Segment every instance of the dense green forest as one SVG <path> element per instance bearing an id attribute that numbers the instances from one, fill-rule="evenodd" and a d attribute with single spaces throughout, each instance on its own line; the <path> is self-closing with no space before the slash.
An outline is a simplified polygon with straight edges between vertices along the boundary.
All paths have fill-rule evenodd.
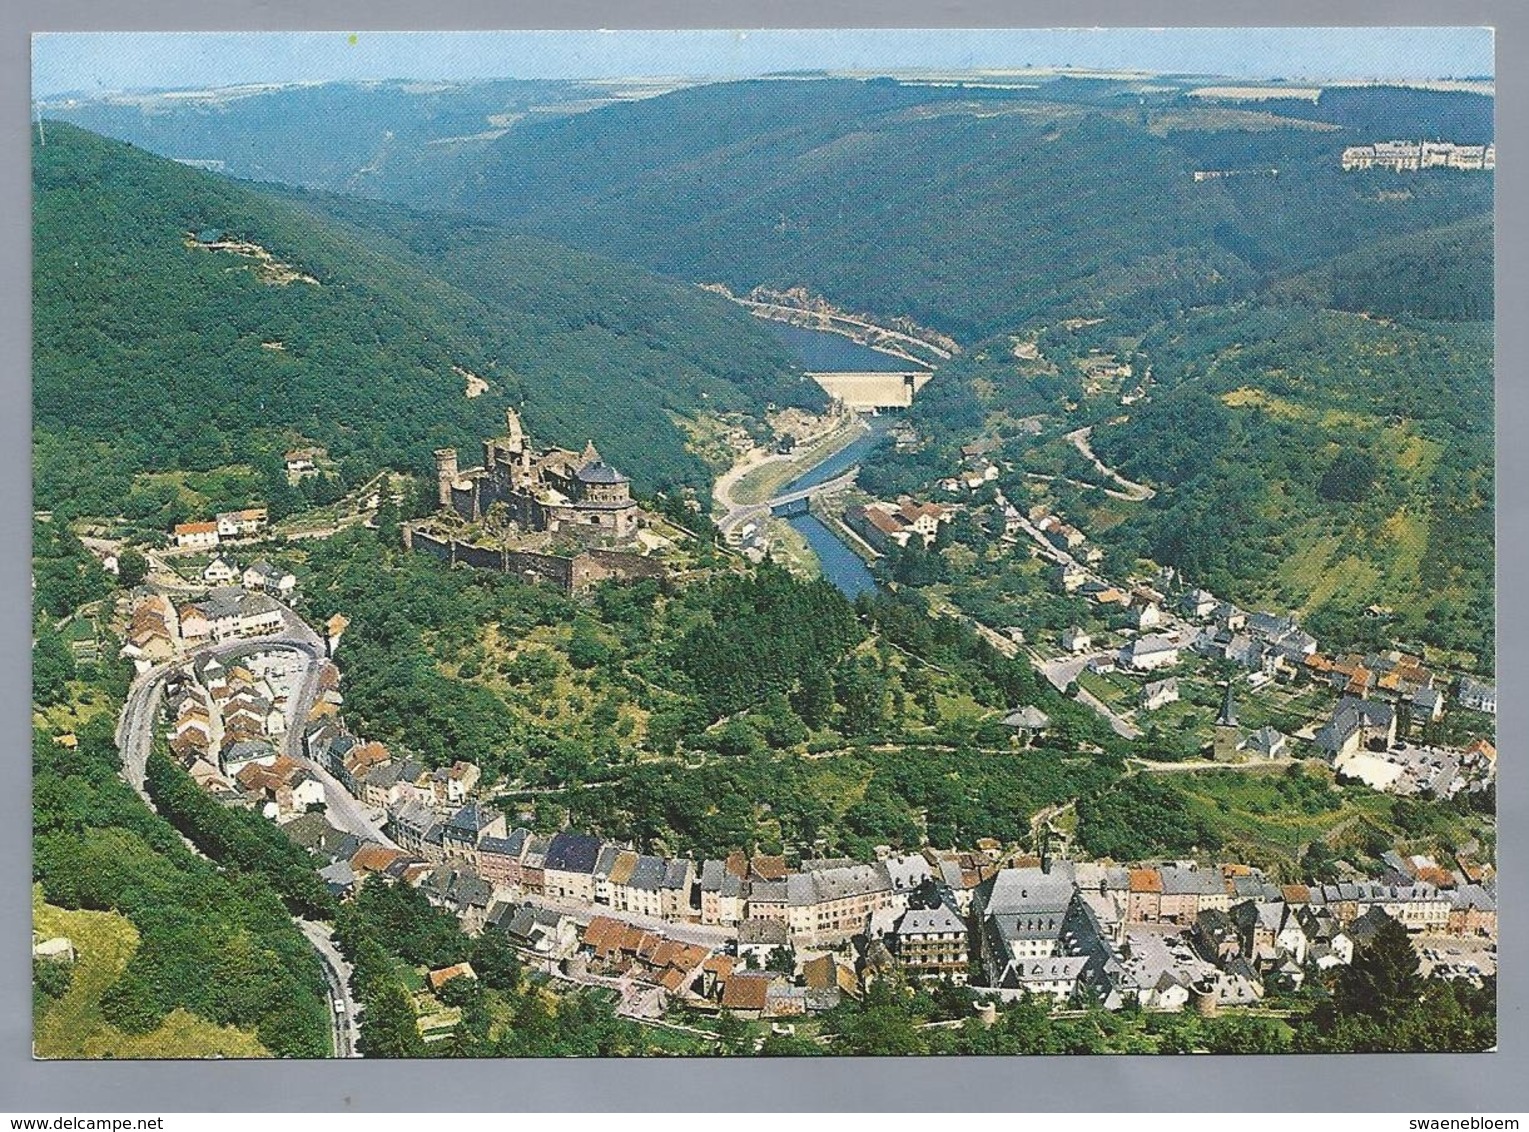
<path id="1" fill-rule="evenodd" d="M 306 552 L 309 597 L 352 618 L 343 649 L 348 713 L 361 732 L 418 753 L 433 765 L 467 757 L 504 776 L 549 829 L 568 821 L 604 834 L 706 855 L 759 844 L 826 845 L 863 857 L 878 843 L 962 845 L 982 836 L 1027 839 L 1029 815 L 1044 806 L 1109 784 L 1119 772 L 1119 742 L 1089 710 L 1056 692 L 1023 661 L 1003 658 L 958 619 L 932 617 L 916 594 L 884 595 L 852 605 L 824 582 L 804 583 L 769 565 L 670 590 L 652 583 L 603 587 L 584 603 L 504 576 L 454 568 L 379 545 L 373 532 L 350 532 Z M 1040 706 L 1056 724 L 1030 751 L 1018 752 L 998 718 L 1023 703 Z"/>
<path id="2" fill-rule="evenodd" d="M 1494 306 L 1494 224 L 1489 214 L 1446 226 L 1378 242 L 1340 256 L 1316 270 L 1274 285 L 1269 293 L 1278 299 L 1288 299 L 1314 306 L 1391 317 L 1407 316 L 1448 321 L 1492 321 Z"/>
<path id="3" fill-rule="evenodd" d="M 515 123 L 577 111 L 609 94 L 598 86 L 574 82 L 506 79 L 455 83 L 390 82 L 299 84 L 283 87 L 250 87 L 171 97 L 150 93 L 99 100 L 84 97 L 49 99 L 40 105 L 41 113 L 171 158 L 221 162 L 220 171 L 235 177 L 397 199 L 422 192 Z"/>
<path id="4" fill-rule="evenodd" d="M 149 810 L 121 779 L 111 716 L 102 716 L 79 728 L 77 748 L 60 747 L 49 733 L 37 732 L 33 746 L 33 875 L 50 903 L 66 908 L 117 911 L 129 919 L 140 935 L 139 945 L 118 980 L 101 997 L 104 1019 L 128 1035 L 152 1032 L 178 1006 L 214 1023 L 254 1030 L 263 1046 L 277 1056 L 320 1057 L 329 1055 L 329 999 L 317 959 L 292 922 L 281 898 L 259 870 L 236 867 L 223 871 L 188 850 L 172 826 Z M 110 676 L 97 689 L 117 702 L 125 690 L 125 681 Z"/>
<path id="5" fill-rule="evenodd" d="M 67 503 L 76 512 L 115 512 L 137 471 L 196 471 L 249 463 L 279 479 L 279 454 L 299 436 L 325 444 L 335 458 L 368 469 L 425 470 L 433 447 L 449 443 L 470 452 L 499 425 L 506 404 L 523 405 L 529 426 L 540 439 L 577 446 L 590 437 L 645 490 L 681 480 L 702 489 L 710 480 L 671 414 L 762 407 L 767 400 L 817 399 L 755 322 L 710 295 L 644 278 L 581 254 L 477 230 L 452 255 L 473 293 L 431 273 L 422 254 L 400 254 L 397 242 L 256 191 L 60 124 L 34 152 L 34 395 L 36 498 L 41 507 Z M 271 259 L 193 246 L 189 234 L 210 231 L 262 248 Z M 483 377 L 489 390 L 470 400 L 455 366 Z M 491 273 L 465 250 L 473 242 L 495 262 Z"/>
<path id="6" fill-rule="evenodd" d="M 1238 295 L 1273 275 L 1307 267 L 1373 240 L 1483 214 L 1492 208 L 1491 177 L 1354 177 L 1337 167 L 1343 146 L 1370 139 L 1361 129 L 1411 126 L 1430 105 L 1441 122 L 1462 118 L 1456 101 L 1376 88 L 1323 117 L 1282 105 L 1283 116 L 1170 95 L 1124 99 L 1066 83 L 1042 83 L 1034 92 L 934 88 L 881 79 L 748 82 L 698 87 L 511 131 L 462 174 L 449 202 L 689 279 L 717 279 L 735 287 L 805 284 L 842 304 L 887 314 L 905 314 L 971 342 L 1057 311 L 1145 319 Z M 1490 134 L 1490 99 L 1467 95 L 1469 132 Z M 1231 168 L 1246 175 L 1196 183 L 1194 170 Z"/>
<path id="7" fill-rule="evenodd" d="M 1313 101 L 1266 99 L 1255 105 L 1189 94 L 1195 83 L 1168 76 L 1153 82 L 1046 75 L 1009 87 L 810 77 L 701 85 L 630 101 L 578 84 L 496 82 L 420 88 L 343 84 L 177 100 L 59 104 L 58 115 L 170 156 L 224 159 L 230 173 L 489 216 L 689 281 L 720 280 L 736 288 L 803 284 L 853 308 L 910 316 L 972 342 L 1062 310 L 1148 319 L 1235 294 L 1391 237 L 1490 213 L 1491 177 L 1449 174 L 1420 177 L 1342 173 L 1337 158 L 1347 144 L 1397 137 L 1443 137 L 1475 144 L 1492 139 L 1492 98 L 1481 94 L 1380 87 L 1326 89 Z M 1233 171 L 1237 176 L 1195 183 L 1195 170 Z"/>

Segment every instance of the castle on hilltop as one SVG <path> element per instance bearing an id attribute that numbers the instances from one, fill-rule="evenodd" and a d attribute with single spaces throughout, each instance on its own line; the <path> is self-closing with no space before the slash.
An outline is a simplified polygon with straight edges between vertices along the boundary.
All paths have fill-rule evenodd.
<path id="1" fill-rule="evenodd" d="M 604 462 L 591 440 L 582 453 L 554 447 L 537 451 L 529 444 L 516 411 L 506 409 L 506 434 L 483 441 L 483 465 L 460 471 L 456 449 L 445 448 L 435 451 L 440 506 L 473 523 L 485 517 L 496 504 L 504 505 L 506 519 L 527 530 L 620 542 L 630 539 L 637 530 L 638 506 L 631 496 L 628 478 Z"/>
<path id="2" fill-rule="evenodd" d="M 516 411 L 506 410 L 506 434 L 483 441 L 483 461 L 480 467 L 460 469 L 455 448 L 435 450 L 439 509 L 434 515 L 403 525 L 405 546 L 453 565 L 463 564 L 549 583 L 573 594 L 605 579 L 666 578 L 666 563 L 652 552 L 668 541 L 655 535 L 632 497 L 628 478 L 604 462 L 591 441 L 581 453 L 554 447 L 536 450 L 529 444 Z"/>

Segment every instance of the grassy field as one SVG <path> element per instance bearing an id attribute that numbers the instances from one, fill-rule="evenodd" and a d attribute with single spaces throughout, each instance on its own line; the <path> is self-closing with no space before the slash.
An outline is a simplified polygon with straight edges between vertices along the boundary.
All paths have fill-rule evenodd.
<path id="1" fill-rule="evenodd" d="M 60 735 L 75 731 L 83 724 L 102 715 L 115 716 L 115 709 L 108 696 L 82 681 L 70 681 L 70 694 L 66 702 L 41 708 L 34 704 L 33 725 L 51 734 Z"/>
<path id="2" fill-rule="evenodd" d="M 1313 841 L 1337 836 L 1364 821 L 1387 825 L 1392 803 L 1392 797 L 1362 788 L 1341 789 L 1333 786 L 1330 772 L 1320 764 L 1303 765 L 1303 772 L 1326 787 L 1323 792 L 1312 791 L 1312 797 L 1326 797 L 1332 808 L 1296 804 L 1278 788 L 1287 768 L 1244 768 L 1195 771 L 1173 776 L 1173 781 L 1220 834 L 1228 851 L 1222 854 L 1295 876 L 1293 869 L 1300 852 Z"/>
<path id="3" fill-rule="evenodd" d="M 217 1025 L 181 1009 L 174 1010 L 156 1030 L 143 1035 L 127 1035 L 105 1021 L 100 1008 L 101 995 L 114 984 L 138 947 L 138 932 L 126 918 L 114 913 L 66 910 L 44 903 L 40 887 L 33 887 L 33 927 L 42 937 L 68 936 L 78 953 L 69 990 L 47 1006 L 34 1021 L 34 1052 L 37 1057 L 53 1059 L 236 1057 L 265 1057 L 267 1052 L 253 1033 Z"/>

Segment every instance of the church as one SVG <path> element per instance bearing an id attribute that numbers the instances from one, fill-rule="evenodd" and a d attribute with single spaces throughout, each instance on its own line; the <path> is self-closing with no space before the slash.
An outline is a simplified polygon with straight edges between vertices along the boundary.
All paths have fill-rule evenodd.
<path id="1" fill-rule="evenodd" d="M 634 536 L 638 525 L 638 505 L 631 497 L 629 479 L 604 461 L 591 441 L 581 453 L 555 447 L 537 451 L 529 444 L 517 413 L 507 408 L 505 435 L 483 441 L 483 465 L 459 470 L 456 449 L 435 450 L 440 506 L 473 523 L 486 517 L 496 505 L 503 505 L 503 518 L 527 531 L 543 531 L 587 540 L 626 541 Z"/>

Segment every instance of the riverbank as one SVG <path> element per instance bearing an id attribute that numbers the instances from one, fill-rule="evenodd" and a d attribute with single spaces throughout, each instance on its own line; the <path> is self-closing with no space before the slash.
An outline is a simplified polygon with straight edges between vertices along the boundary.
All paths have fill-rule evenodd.
<path id="1" fill-rule="evenodd" d="M 774 454 L 756 448 L 753 452 L 762 453 L 729 484 L 729 496 L 724 505 L 737 506 L 756 506 L 790 490 L 811 485 L 805 482 L 812 472 L 833 458 L 867 433 L 867 426 L 857 417 L 849 416 L 838 428 L 805 446 L 800 446 L 791 454 Z M 723 488 L 723 481 L 719 479 L 714 495 Z"/>

